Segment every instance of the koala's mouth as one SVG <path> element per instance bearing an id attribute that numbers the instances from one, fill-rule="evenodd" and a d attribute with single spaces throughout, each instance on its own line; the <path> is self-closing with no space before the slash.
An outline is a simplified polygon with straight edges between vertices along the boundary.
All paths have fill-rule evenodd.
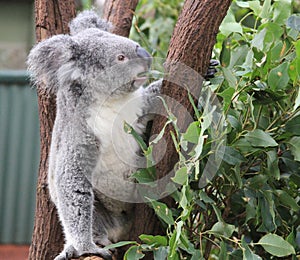
<path id="1" fill-rule="evenodd" d="M 141 85 L 145 84 L 149 77 L 149 72 L 147 71 L 143 71 L 145 72 L 138 73 L 136 77 L 133 79 L 133 83 L 136 87 L 143 86 Z"/>

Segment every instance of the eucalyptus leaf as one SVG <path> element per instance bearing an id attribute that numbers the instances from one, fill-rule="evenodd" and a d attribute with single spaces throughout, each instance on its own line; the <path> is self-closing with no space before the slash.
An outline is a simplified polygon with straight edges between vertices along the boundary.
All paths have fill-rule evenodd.
<path id="1" fill-rule="evenodd" d="M 240 163 L 244 161 L 245 161 L 245 159 L 240 152 L 233 148 L 234 147 L 226 146 L 225 149 L 222 159 L 227 163 L 231 165 L 235 165 Z"/>
<path id="2" fill-rule="evenodd" d="M 296 115 L 298 116 L 293 117 L 286 122 L 285 128 L 286 132 L 290 133 L 294 135 L 300 136 L 300 115 Z"/>
<path id="3" fill-rule="evenodd" d="M 296 161 L 300 161 L 300 136 L 295 136 L 291 138 L 287 143 L 288 143 L 292 154 L 293 154 L 294 158 Z M 300 132 L 300 129 L 299 130 Z"/>
<path id="4" fill-rule="evenodd" d="M 223 107 L 224 111 L 228 111 L 227 110 L 229 107 L 231 103 L 231 99 L 232 99 L 234 92 L 235 94 L 235 89 L 231 87 L 230 87 L 226 89 L 222 92 L 217 95 L 221 96 L 223 99 Z"/>
<path id="5" fill-rule="evenodd" d="M 254 131 L 248 132 L 245 136 L 245 138 L 252 146 L 257 147 L 273 147 L 278 145 L 278 143 L 267 133 L 260 129 L 255 129 Z"/>
<path id="6" fill-rule="evenodd" d="M 124 259 L 127 260 L 136 260 L 141 259 L 145 256 L 141 251 L 139 247 L 140 246 L 133 246 L 129 248 L 126 252 L 124 256 Z"/>
<path id="7" fill-rule="evenodd" d="M 105 246 L 104 250 L 105 249 L 108 249 L 106 250 L 111 249 L 121 247 L 128 245 L 137 245 L 137 242 L 135 241 L 121 241 L 119 242 Z"/>
<path id="8" fill-rule="evenodd" d="M 242 240 L 243 252 L 243 260 L 260 260 L 263 259 L 259 256 L 253 253 L 243 238 Z"/>
<path id="9" fill-rule="evenodd" d="M 233 32 L 241 33 L 242 35 L 243 29 L 242 31 L 242 26 L 238 23 L 236 22 L 235 17 L 232 11 L 230 9 L 227 13 L 227 14 L 223 20 L 222 25 L 221 23 L 219 30 L 220 28 L 221 33 L 227 36 Z"/>
<path id="10" fill-rule="evenodd" d="M 269 174 L 275 178 L 275 179 L 279 180 L 280 178 L 280 172 L 278 162 L 279 164 L 279 159 L 277 154 L 275 150 L 272 150 L 267 152 L 267 165 Z"/>
<path id="11" fill-rule="evenodd" d="M 157 249 L 153 251 L 154 260 L 163 260 L 167 259 L 168 253 L 168 247 L 158 247 Z"/>
<path id="12" fill-rule="evenodd" d="M 294 112 L 300 105 L 300 87 L 298 87 L 298 91 L 297 95 L 293 109 Z"/>
<path id="13" fill-rule="evenodd" d="M 289 27 L 295 30 L 300 31 L 300 16 L 295 14 L 292 15 L 288 18 L 286 23 L 288 27 Z"/>
<path id="14" fill-rule="evenodd" d="M 281 237 L 275 234 L 268 234 L 264 236 L 255 244 L 261 245 L 268 253 L 269 253 L 275 256 L 280 257 L 289 256 L 287 255 L 295 254 L 295 251 L 291 244 L 290 244 Z"/>
<path id="15" fill-rule="evenodd" d="M 223 236 L 230 238 L 233 233 L 235 230 L 235 226 L 233 225 L 228 224 L 224 222 L 218 222 L 216 223 L 215 223 L 209 232 L 216 234 L 225 235 Z"/>
<path id="16" fill-rule="evenodd" d="M 200 133 L 200 125 L 198 121 L 196 121 L 191 123 L 186 131 L 183 135 L 184 140 L 185 140 L 192 143 L 197 144 L 198 142 L 199 137 Z"/>
<path id="17" fill-rule="evenodd" d="M 142 240 L 141 241 L 149 245 L 158 246 L 167 246 L 168 242 L 166 237 L 164 236 L 158 235 L 154 236 L 152 235 L 147 235 L 143 234 L 138 237 Z"/>
<path id="18" fill-rule="evenodd" d="M 187 167 L 183 167 L 179 169 L 175 172 L 175 176 L 171 178 L 175 183 L 182 185 L 187 182 L 188 176 L 187 171 Z"/>
<path id="19" fill-rule="evenodd" d="M 271 9 L 271 0 L 265 0 L 263 3 L 262 9 L 260 15 L 261 18 L 269 18 L 270 14 L 272 10 Z"/>
<path id="20" fill-rule="evenodd" d="M 268 83 L 271 89 L 275 91 L 278 90 L 284 89 L 287 87 L 289 80 L 288 67 L 289 69 L 289 62 L 285 62 L 274 68 L 272 69 L 269 74 L 268 79 Z"/>
<path id="21" fill-rule="evenodd" d="M 298 212 L 300 210 L 300 206 L 299 206 L 294 198 L 289 195 L 286 191 L 282 190 L 276 190 L 276 194 L 279 198 L 282 203 L 286 206 L 289 207 L 296 212 Z"/>
<path id="22" fill-rule="evenodd" d="M 152 206 L 154 210 L 158 217 L 162 219 L 165 223 L 169 225 L 173 225 L 174 224 L 174 220 L 172 215 L 172 211 L 167 207 L 167 205 L 161 202 L 155 201 L 151 201 Z"/>
<path id="23" fill-rule="evenodd" d="M 260 1 L 256 0 L 254 1 L 248 1 L 249 3 L 249 7 L 252 11 L 253 9 L 253 11 L 256 16 L 260 16 L 259 15 L 261 12 L 262 8 L 260 4 Z"/>

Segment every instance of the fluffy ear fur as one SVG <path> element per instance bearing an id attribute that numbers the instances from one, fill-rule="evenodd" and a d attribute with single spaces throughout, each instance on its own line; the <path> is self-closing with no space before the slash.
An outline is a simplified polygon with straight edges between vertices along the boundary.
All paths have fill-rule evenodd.
<path id="1" fill-rule="evenodd" d="M 88 28 L 97 28 L 104 31 L 111 31 L 112 27 L 111 23 L 99 18 L 97 14 L 93 11 L 84 11 L 77 15 L 77 17 L 72 20 L 69 26 L 70 28 L 70 34 L 73 35 L 77 34 Z"/>
<path id="2" fill-rule="evenodd" d="M 35 85 L 43 87 L 49 92 L 56 93 L 58 89 L 59 85 L 57 76 L 57 72 L 61 65 L 71 60 L 72 56 L 72 46 L 75 44 L 69 35 L 57 35 L 41 42 L 36 45 L 30 52 L 27 61 L 28 66 L 28 70 Z"/>

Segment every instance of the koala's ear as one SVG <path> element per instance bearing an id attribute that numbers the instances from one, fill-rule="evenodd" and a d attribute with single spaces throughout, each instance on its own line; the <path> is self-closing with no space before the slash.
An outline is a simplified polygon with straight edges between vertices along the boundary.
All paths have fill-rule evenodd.
<path id="1" fill-rule="evenodd" d="M 43 41 L 34 46 L 30 52 L 27 60 L 28 70 L 32 79 L 36 86 L 40 86 L 45 87 L 48 92 L 56 93 L 58 89 L 59 85 L 57 77 L 57 72 L 60 67 L 67 62 L 72 58 L 72 51 L 73 41 L 70 36 L 66 35 L 57 35 Z"/>
<path id="2" fill-rule="evenodd" d="M 102 19 L 100 19 L 98 15 L 93 11 L 88 10 L 82 12 L 77 15 L 77 17 L 72 20 L 69 25 L 70 29 L 70 34 L 73 35 L 77 34 L 81 32 L 86 29 L 93 28 L 97 28 L 104 31 L 111 31 L 113 26 L 108 22 Z"/>

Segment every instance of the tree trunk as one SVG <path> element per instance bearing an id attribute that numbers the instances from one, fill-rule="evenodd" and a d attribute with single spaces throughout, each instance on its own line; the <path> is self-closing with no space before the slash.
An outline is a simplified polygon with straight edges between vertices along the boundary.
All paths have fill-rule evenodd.
<path id="1" fill-rule="evenodd" d="M 133 14 L 137 5 L 139 1 L 140 0 L 109 0 L 105 2 L 103 18 L 110 22 L 114 25 L 113 31 L 112 32 L 116 34 L 122 36 L 127 37 L 129 36 L 130 30 L 132 24 Z"/>
<path id="2" fill-rule="evenodd" d="M 58 219 L 54 205 L 50 200 L 47 185 L 48 157 L 51 140 L 51 134 L 55 118 L 56 105 L 55 104 L 55 96 L 47 94 L 38 90 L 38 100 L 40 127 L 40 162 L 38 179 L 36 197 L 36 207 L 34 228 L 31 246 L 29 252 L 29 260 L 46 260 L 53 259 L 61 250 L 64 243 L 61 226 Z M 36 41 L 38 42 L 57 34 L 68 33 L 69 29 L 68 24 L 75 15 L 75 5 L 73 0 L 58 1 L 50 0 L 35 0 Z"/>
<path id="3" fill-rule="evenodd" d="M 181 87 L 189 83 L 189 90 L 196 98 L 200 92 L 200 88 L 202 79 L 199 75 L 205 75 L 208 67 L 209 62 L 220 24 L 225 16 L 232 0 L 204 0 L 200 1 L 186 0 L 181 13 L 174 29 L 173 35 L 170 44 L 166 62 L 166 69 L 169 75 L 163 82 L 161 93 L 169 97 L 168 107 L 173 113 L 177 108 L 176 102 L 178 102 L 185 108 L 189 115 L 194 115 L 193 109 L 189 101 L 187 92 Z M 137 239 L 139 234 L 161 234 L 160 222 L 155 215 L 153 210 L 144 204 L 137 204 L 135 211 L 134 227 L 131 231 L 130 238 L 133 240 Z M 164 139 L 167 144 L 166 152 L 163 158 L 156 166 L 158 178 L 165 176 L 172 170 L 178 158 L 170 133 L 171 128 L 168 126 L 165 131 Z M 166 122 L 166 118 L 157 114 L 154 120 L 152 128 L 152 135 L 160 132 Z M 185 125 L 187 113 L 182 113 L 177 110 L 176 115 L 179 123 Z M 175 206 L 171 198 L 163 199 L 171 208 Z M 198 73 L 185 73 L 185 68 L 181 63 Z M 159 144 L 155 153 L 159 154 L 163 153 L 159 148 Z M 175 77 L 178 84 L 171 83 Z"/>

